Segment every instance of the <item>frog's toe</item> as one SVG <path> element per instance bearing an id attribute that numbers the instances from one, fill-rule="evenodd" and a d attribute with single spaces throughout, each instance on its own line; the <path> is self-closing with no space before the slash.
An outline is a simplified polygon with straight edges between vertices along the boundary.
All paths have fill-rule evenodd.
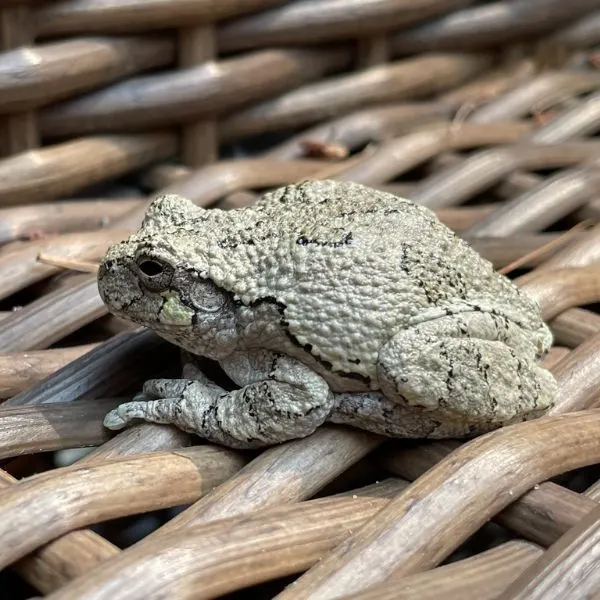
<path id="1" fill-rule="evenodd" d="M 146 400 L 141 401 L 133 399 L 133 401 L 121 404 L 115 409 L 109 412 L 104 419 L 104 426 L 109 429 L 116 430 L 122 429 L 128 424 L 135 419 L 140 419 L 149 420 L 149 409 L 153 403 Z"/>
<path id="2" fill-rule="evenodd" d="M 112 430 L 118 430 L 122 429 L 127 425 L 127 421 L 120 415 L 116 409 L 109 412 L 105 417 L 103 423 L 105 428 Z"/>
<path id="3" fill-rule="evenodd" d="M 137 395 L 135 400 L 145 401 L 164 398 L 174 398 L 181 397 L 186 389 L 193 381 L 185 379 L 153 379 L 144 382 L 142 393 Z"/>

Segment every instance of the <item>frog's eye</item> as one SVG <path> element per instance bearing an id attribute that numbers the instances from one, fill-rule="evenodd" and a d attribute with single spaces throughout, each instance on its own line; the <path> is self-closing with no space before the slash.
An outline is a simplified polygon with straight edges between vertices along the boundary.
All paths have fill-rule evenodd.
<path id="1" fill-rule="evenodd" d="M 159 262 L 155 260 L 149 259 L 142 259 L 138 264 L 141 272 L 145 275 L 149 277 L 153 277 L 161 274 L 164 270 L 163 265 Z"/>
<path id="2" fill-rule="evenodd" d="M 139 256 L 136 262 L 141 280 L 148 289 L 152 291 L 163 291 L 168 289 L 171 283 L 174 272 L 173 266 L 162 260 L 153 257 L 143 256 Z"/>

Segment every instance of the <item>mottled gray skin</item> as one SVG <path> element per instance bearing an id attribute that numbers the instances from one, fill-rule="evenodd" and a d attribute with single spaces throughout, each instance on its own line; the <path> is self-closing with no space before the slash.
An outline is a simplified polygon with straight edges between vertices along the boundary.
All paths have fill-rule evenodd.
<path id="1" fill-rule="evenodd" d="M 138 233 L 109 249 L 99 271 L 99 291 L 112 313 L 148 327 L 191 354 L 215 359 L 240 389 L 226 391 L 209 381 L 191 365 L 185 366 L 182 380 L 149 380 L 141 395 L 106 415 L 105 426 L 118 430 L 134 419 L 171 424 L 217 443 L 240 448 L 261 447 L 308 435 L 326 421 L 346 424 L 388 436 L 428 438 L 468 437 L 542 414 L 552 403 L 557 387 L 552 375 L 536 363 L 552 344 L 551 332 L 541 319 L 539 307 L 437 219 L 431 211 L 406 200 L 353 183 L 314 180 L 268 193 L 253 206 L 227 211 L 200 208 L 177 196 L 161 196 L 152 204 Z"/>

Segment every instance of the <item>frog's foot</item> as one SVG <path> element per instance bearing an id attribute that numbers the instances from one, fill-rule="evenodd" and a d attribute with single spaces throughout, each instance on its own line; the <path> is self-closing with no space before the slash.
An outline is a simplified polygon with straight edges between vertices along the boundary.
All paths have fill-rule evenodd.
<path id="1" fill-rule="evenodd" d="M 121 429 L 134 420 L 142 420 L 162 424 L 173 424 L 186 431 L 194 431 L 193 419 L 191 419 L 188 390 L 195 387 L 193 397 L 197 403 L 201 397 L 209 398 L 222 391 L 218 386 L 191 379 L 155 379 L 145 382 L 142 393 L 138 394 L 129 402 L 123 403 L 106 415 L 104 424 L 107 428 L 115 430 Z"/>
<path id="2" fill-rule="evenodd" d="M 538 365 L 533 354 L 529 356 L 520 353 L 503 341 L 505 332 L 495 315 L 483 313 L 463 313 L 420 324 L 399 333 L 381 349 L 378 364 L 378 379 L 383 393 L 389 398 L 429 413 L 431 417 L 441 422 L 462 420 L 466 423 L 482 427 L 493 427 L 539 416 L 551 406 L 557 391 L 557 385 L 551 373 Z"/>
<path id="3" fill-rule="evenodd" d="M 148 401 L 134 400 L 120 405 L 115 409 L 109 412 L 104 419 L 104 426 L 112 430 L 121 430 L 134 420 L 141 420 L 163 424 L 171 424 L 175 422 L 173 416 L 177 409 L 177 405 L 181 400 L 177 398 L 166 398 L 161 400 Z"/>

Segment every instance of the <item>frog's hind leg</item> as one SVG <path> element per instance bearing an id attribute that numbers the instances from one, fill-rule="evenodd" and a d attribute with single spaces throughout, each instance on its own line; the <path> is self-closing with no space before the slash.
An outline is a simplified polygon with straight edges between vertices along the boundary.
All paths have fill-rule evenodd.
<path id="1" fill-rule="evenodd" d="M 340 393 L 334 395 L 336 407 L 328 419 L 331 423 L 351 426 L 385 436 L 399 438 L 425 438 L 432 439 L 463 438 L 481 434 L 490 430 L 489 426 L 469 426 L 463 421 L 443 421 L 427 411 L 389 400 L 379 392 L 366 392 L 364 393 Z"/>
<path id="2" fill-rule="evenodd" d="M 557 391 L 557 385 L 552 375 L 536 363 L 535 337 L 510 321 L 491 313 L 472 312 L 449 315 L 408 328 L 395 335 L 380 351 L 378 362 L 378 379 L 380 387 L 387 398 L 414 409 L 418 408 L 440 422 L 461 421 L 485 429 L 539 416 L 551 405 Z"/>

